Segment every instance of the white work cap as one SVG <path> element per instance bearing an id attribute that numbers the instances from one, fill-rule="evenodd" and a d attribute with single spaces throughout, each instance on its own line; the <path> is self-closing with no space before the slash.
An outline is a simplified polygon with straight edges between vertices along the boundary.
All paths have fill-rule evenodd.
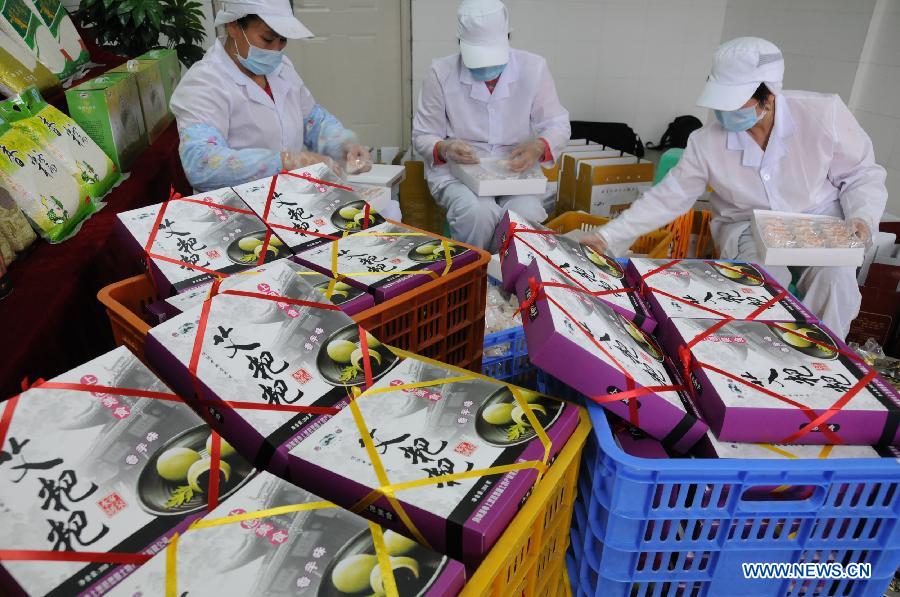
<path id="1" fill-rule="evenodd" d="M 764 39 L 752 37 L 742 37 L 724 43 L 716 51 L 708 80 L 704 89 L 697 101 L 698 106 L 724 111 L 731 111 L 740 108 L 750 99 L 761 83 L 765 83 L 772 92 L 780 91 L 784 73 L 784 62 L 782 54 L 778 47 Z"/>
<path id="2" fill-rule="evenodd" d="M 222 3 L 221 8 L 216 15 L 214 26 L 220 26 L 237 20 L 248 15 L 256 15 L 260 18 L 276 33 L 288 39 L 298 39 L 314 37 L 313 33 L 300 22 L 294 15 L 289 0 L 247 0 L 233 1 L 227 0 Z"/>
<path id="3" fill-rule="evenodd" d="M 458 9 L 458 32 L 463 63 L 469 68 L 480 68 L 507 64 L 509 60 L 509 28 L 507 7 L 499 0 L 463 0 Z"/>

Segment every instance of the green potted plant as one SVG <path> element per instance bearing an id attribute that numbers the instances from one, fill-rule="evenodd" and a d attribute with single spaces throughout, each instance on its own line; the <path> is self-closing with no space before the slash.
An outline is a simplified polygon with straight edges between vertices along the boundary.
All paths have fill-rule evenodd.
<path id="1" fill-rule="evenodd" d="M 129 57 L 137 56 L 162 45 L 175 49 L 181 62 L 188 67 L 203 57 L 204 50 L 200 44 L 206 36 L 203 25 L 202 3 L 193 0 L 82 0 L 78 11 L 73 15 L 88 34 L 93 36 L 98 44 L 108 48 L 115 53 Z"/>

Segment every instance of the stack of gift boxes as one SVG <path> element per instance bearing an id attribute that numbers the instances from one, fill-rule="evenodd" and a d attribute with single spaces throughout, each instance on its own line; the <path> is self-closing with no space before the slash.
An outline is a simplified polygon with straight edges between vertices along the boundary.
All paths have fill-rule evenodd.
<path id="1" fill-rule="evenodd" d="M 393 287 L 378 276 L 347 276 L 339 281 L 301 266 L 293 248 L 299 243 L 272 224 L 272 201 L 243 203 L 238 189 L 171 199 L 164 206 L 121 215 L 122 232 L 136 253 L 143 252 L 162 297 L 160 323 L 149 331 L 144 353 L 152 372 L 123 347 L 45 383 L 43 380 L 0 406 L 0 504 L 12 522 L 0 531 L 0 592 L 6 594 L 456 595 L 506 529 L 541 475 L 573 434 L 579 420 L 579 407 L 386 346 L 350 318 L 341 293 L 367 298 L 369 306 Z M 355 208 L 373 221 L 338 236 L 330 212 L 325 224 L 311 223 L 321 234 L 340 238 L 340 247 L 331 249 L 341 261 L 345 243 L 352 253 L 377 250 L 401 260 L 402 269 L 443 273 L 469 250 L 390 222 L 378 222 L 365 204 Z M 381 226 L 381 244 L 350 242 Z M 278 199 L 318 209 L 287 190 Z M 428 260 L 415 261 L 423 242 L 433 242 Z M 313 251 L 339 242 L 318 236 Z"/>
<path id="2" fill-rule="evenodd" d="M 816 457 L 822 445 L 834 446 L 828 457 L 879 456 L 879 450 L 900 446 L 900 397 L 894 389 L 758 265 L 723 261 L 634 259 L 621 263 L 511 213 L 499 225 L 496 238 L 501 251 L 504 286 L 517 288 L 530 358 L 535 365 L 584 396 L 591 408 L 601 407 L 662 444 L 650 453 L 688 456 L 743 458 Z M 761 449 L 760 444 L 778 445 L 773 449 Z"/>

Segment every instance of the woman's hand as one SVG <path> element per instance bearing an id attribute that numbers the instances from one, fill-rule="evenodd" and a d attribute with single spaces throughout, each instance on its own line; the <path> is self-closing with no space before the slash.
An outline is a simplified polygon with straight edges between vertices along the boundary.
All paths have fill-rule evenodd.
<path id="1" fill-rule="evenodd" d="M 325 164 L 340 177 L 343 177 L 343 169 L 333 160 L 327 156 L 313 152 L 305 152 L 282 152 L 281 155 L 283 169 L 289 171 L 298 169 L 321 163 Z"/>
<path id="2" fill-rule="evenodd" d="M 539 139 L 535 139 L 519 145 L 513 149 L 509 156 L 509 171 L 520 173 L 532 168 L 539 163 L 545 152 L 546 148 L 543 141 Z"/>
<path id="3" fill-rule="evenodd" d="M 357 143 L 345 143 L 342 149 L 346 158 L 346 169 L 349 174 L 357 174 L 369 171 L 372 167 L 372 160 L 369 151 L 364 147 Z"/>
<path id="4" fill-rule="evenodd" d="M 461 164 L 478 164 L 479 160 L 474 150 L 468 142 L 458 139 L 449 139 L 438 143 L 438 153 L 445 162 L 455 162 Z"/>
<path id="5" fill-rule="evenodd" d="M 600 233 L 600 229 L 586 235 L 580 239 L 580 243 L 588 247 L 601 254 L 606 254 L 608 251 L 608 243 Z"/>
<path id="6" fill-rule="evenodd" d="M 873 242 L 872 235 L 868 225 L 860 218 L 854 218 L 849 221 L 849 224 L 854 235 L 865 245 L 866 249 L 871 248 Z"/>

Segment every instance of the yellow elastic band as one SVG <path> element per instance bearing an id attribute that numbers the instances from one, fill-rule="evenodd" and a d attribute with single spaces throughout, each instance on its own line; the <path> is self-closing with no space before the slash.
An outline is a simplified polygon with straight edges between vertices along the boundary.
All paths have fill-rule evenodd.
<path id="1" fill-rule="evenodd" d="M 382 530 L 380 526 L 370 521 L 368 524 L 371 532 L 378 562 L 380 568 L 382 573 L 382 579 L 384 594 L 389 597 L 399 596 L 388 553 L 384 540 Z"/>
<path id="2" fill-rule="evenodd" d="M 282 506 L 268 509 L 211 519 L 205 518 L 199 519 L 189 526 L 189 530 L 196 530 L 268 517 L 297 512 L 333 508 L 338 508 L 333 503 L 325 501 L 315 502 L 300 504 Z"/>
<path id="3" fill-rule="evenodd" d="M 180 535 L 176 532 L 171 539 L 169 544 L 166 549 L 165 593 L 166 597 L 177 597 L 177 548 Z"/>
<path id="4" fill-rule="evenodd" d="M 452 267 L 451 243 L 446 239 L 441 238 L 441 244 L 444 252 L 445 264 L 444 271 L 440 275 L 431 270 L 402 271 L 388 272 L 339 272 L 338 253 L 339 240 L 331 243 L 331 271 L 333 280 L 336 281 L 348 277 L 374 276 L 395 275 L 429 275 L 432 279 L 436 279 L 447 274 Z M 370 232 L 357 232 L 353 237 L 370 236 L 433 236 L 425 233 L 407 232 L 388 233 Z M 345 230 L 344 239 L 348 235 Z M 329 285 L 330 290 L 333 285 Z"/>
<path id="5" fill-rule="evenodd" d="M 796 455 L 790 453 L 772 444 L 764 444 L 760 443 L 759 446 L 786 458 L 793 459 L 799 459 Z M 820 459 L 824 459 L 828 458 L 833 448 L 831 445 L 825 445 L 817 456 Z M 782 485 L 773 489 L 771 493 L 781 493 L 794 486 L 791 485 Z"/>

